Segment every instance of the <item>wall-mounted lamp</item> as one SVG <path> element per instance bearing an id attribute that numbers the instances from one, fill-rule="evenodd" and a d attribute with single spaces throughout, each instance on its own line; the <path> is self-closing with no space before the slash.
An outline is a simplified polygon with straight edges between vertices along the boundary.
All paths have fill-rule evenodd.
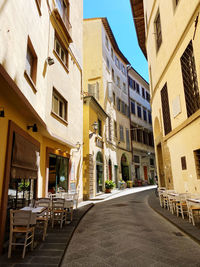
<path id="1" fill-rule="evenodd" d="M 53 58 L 49 57 L 47 57 L 46 61 L 50 67 L 52 65 L 55 63 Z"/>
<path id="2" fill-rule="evenodd" d="M 2 107 L 0 107 L 0 117 L 5 117 L 5 115 L 4 108 Z"/>
<path id="3" fill-rule="evenodd" d="M 34 125 L 27 126 L 27 130 L 31 129 L 31 127 L 33 132 L 37 132 L 38 130 L 38 129 L 36 124 L 32 124 Z"/>
<path id="4" fill-rule="evenodd" d="M 95 121 L 92 125 L 94 131 L 93 132 L 89 134 L 89 138 L 91 138 L 93 135 L 94 133 L 95 135 L 98 129 L 98 123 Z"/>

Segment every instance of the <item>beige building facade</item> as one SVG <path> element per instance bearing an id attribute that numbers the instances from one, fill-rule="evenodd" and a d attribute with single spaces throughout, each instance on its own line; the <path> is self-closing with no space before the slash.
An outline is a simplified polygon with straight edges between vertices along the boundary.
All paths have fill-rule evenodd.
<path id="1" fill-rule="evenodd" d="M 103 166 L 104 170 L 103 181 L 103 185 L 106 180 L 113 180 L 118 187 L 118 181 L 122 179 L 127 180 L 132 179 L 131 172 L 131 165 L 132 157 L 131 153 L 130 134 L 129 104 L 128 91 L 128 86 L 127 67 L 128 61 L 120 51 L 108 22 L 106 18 L 96 18 L 92 19 L 85 19 L 83 23 L 83 40 L 84 53 L 83 68 L 84 72 L 83 79 L 83 85 L 84 95 L 93 95 L 108 116 L 105 125 L 105 136 Z"/>
<path id="2" fill-rule="evenodd" d="M 8 230 L 9 210 L 13 208 L 19 208 L 29 204 L 32 198 L 44 196 L 58 191 L 79 190 L 79 199 L 82 200 L 82 168 L 83 118 L 82 77 L 82 34 L 83 4 L 81 0 L 59 0 L 9 1 L 3 0 L 0 4 L 0 18 L 1 30 L 0 41 L 1 45 L 0 54 L 0 122 L 1 136 L 0 149 L 1 153 L 0 164 L 0 244 L 1 250 L 8 237 Z"/>
<path id="3" fill-rule="evenodd" d="M 130 0 L 131 4 L 139 43 L 144 55 L 148 57 L 150 80 L 152 113 L 156 153 L 158 166 L 159 185 L 181 192 L 185 192 L 200 193 L 200 143 L 199 139 L 200 111 L 199 85 L 200 83 L 199 44 L 198 37 L 200 33 L 199 19 L 200 3 L 198 0 L 191 1 L 183 0 L 174 0 L 166 1 L 152 0 L 142 1 Z"/>
<path id="4" fill-rule="evenodd" d="M 131 67 L 128 71 L 128 79 L 130 103 L 130 109 L 131 129 L 130 127 L 131 135 L 133 162 L 132 166 L 133 176 L 137 184 L 137 180 L 140 180 L 144 183 L 153 183 L 156 175 L 156 165 L 155 158 L 153 137 L 152 120 L 151 113 L 150 98 L 149 85 L 140 75 L 135 69 Z"/>

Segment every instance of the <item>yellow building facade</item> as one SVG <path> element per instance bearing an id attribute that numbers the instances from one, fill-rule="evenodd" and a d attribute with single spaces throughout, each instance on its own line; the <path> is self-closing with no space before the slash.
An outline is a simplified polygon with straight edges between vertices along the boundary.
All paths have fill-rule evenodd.
<path id="1" fill-rule="evenodd" d="M 200 83 L 199 46 L 199 42 L 198 37 L 200 33 L 199 19 L 200 3 L 198 0 L 191 1 L 177 0 L 164 1 L 154 0 L 140 1 L 130 0 L 131 3 L 139 44 L 144 54 L 148 58 L 151 93 L 151 99 L 155 146 L 158 167 L 159 185 L 165 186 L 169 189 L 174 189 L 178 192 L 185 192 L 200 193 L 200 150 L 199 133 L 200 125 L 200 108 L 199 87 Z"/>
<path id="2" fill-rule="evenodd" d="M 129 62 L 120 51 L 108 22 L 106 18 L 94 18 L 92 19 L 85 19 L 83 23 L 83 90 L 84 95 L 92 95 L 106 113 L 108 117 L 107 117 L 105 125 L 105 132 L 103 138 L 105 139 L 103 161 L 104 162 L 103 169 L 103 187 L 100 189 L 103 190 L 105 180 L 113 180 L 118 186 L 118 181 L 122 179 L 127 180 L 132 180 L 131 167 L 132 159 L 130 139 L 130 126 L 129 109 L 128 86 L 127 65 Z M 84 130 L 88 127 L 84 125 Z M 97 178 L 95 173 L 95 178 L 97 183 Z"/>
<path id="3" fill-rule="evenodd" d="M 13 1 L 0 1 L 0 16 L 1 32 L 0 41 L 1 45 L 0 56 L 0 130 L 1 134 L 0 149 L 1 153 L 0 164 L 0 248 L 1 251 L 8 238 L 9 209 L 19 208 L 30 203 L 32 198 L 43 197 L 58 191 L 79 190 L 79 199 L 82 200 L 82 178 L 83 110 L 82 87 L 82 22 L 83 6 L 82 1 L 53 0 L 43 1 Z"/>

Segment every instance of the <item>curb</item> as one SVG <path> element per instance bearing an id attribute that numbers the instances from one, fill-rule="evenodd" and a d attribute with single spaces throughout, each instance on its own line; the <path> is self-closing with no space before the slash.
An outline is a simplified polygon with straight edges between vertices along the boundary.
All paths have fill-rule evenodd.
<path id="1" fill-rule="evenodd" d="M 77 223 L 72 232 L 69 238 L 67 244 L 66 242 L 66 246 L 61 257 L 60 261 L 58 265 L 58 267 L 62 267 L 61 266 L 63 262 L 64 257 L 67 252 L 68 247 L 73 236 L 75 231 L 83 218 L 87 213 L 90 209 L 92 209 L 95 205 L 94 203 L 90 203 L 92 204 L 88 204 L 90 205 L 83 213 L 79 218 L 77 221 Z"/>

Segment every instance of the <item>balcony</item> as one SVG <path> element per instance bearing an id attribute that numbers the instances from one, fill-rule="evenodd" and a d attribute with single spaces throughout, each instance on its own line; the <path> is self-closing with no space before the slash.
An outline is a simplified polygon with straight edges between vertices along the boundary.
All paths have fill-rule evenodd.
<path id="1" fill-rule="evenodd" d="M 66 34 L 68 38 L 70 44 L 72 41 L 72 27 L 69 21 L 69 5 L 66 5 L 66 4 L 65 0 L 56 0 L 53 9 L 53 14 L 59 22 L 62 28 Z"/>

